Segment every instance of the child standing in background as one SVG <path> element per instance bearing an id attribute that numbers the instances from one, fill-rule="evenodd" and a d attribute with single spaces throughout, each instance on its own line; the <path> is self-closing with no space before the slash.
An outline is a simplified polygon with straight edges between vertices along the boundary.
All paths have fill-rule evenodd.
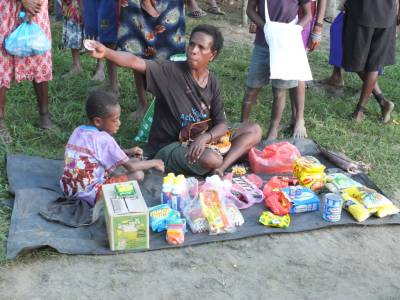
<path id="1" fill-rule="evenodd" d="M 80 50 L 82 45 L 83 31 L 83 24 L 82 9 L 81 5 L 80 0 L 62 0 L 63 25 L 62 38 L 63 48 L 71 49 L 72 59 L 72 65 L 70 71 L 63 75 L 62 78 L 67 79 L 75 75 L 79 74 L 82 70 L 80 60 Z"/>
<path id="2" fill-rule="evenodd" d="M 257 97 L 263 86 L 267 85 L 270 81 L 270 61 L 269 48 L 265 39 L 265 35 L 263 30 L 265 25 L 265 0 L 249 0 L 247 10 L 247 14 L 252 21 L 257 24 L 257 29 L 252 56 L 247 79 L 247 86 L 242 105 L 242 122 L 248 123 L 252 107 L 256 103 Z M 291 98 L 293 99 L 292 113 L 295 117 L 293 131 L 293 138 L 302 138 L 307 136 L 304 119 L 304 113 L 305 89 L 298 89 L 298 80 L 285 80 L 273 79 L 271 82 L 273 93 L 273 100 L 270 125 L 267 137 L 267 140 L 275 140 L 278 136 L 279 126 L 285 106 L 286 90 L 289 90 Z M 296 23 L 304 28 L 311 21 L 311 13 L 310 0 L 268 0 L 268 9 L 271 21 L 286 23 L 290 23 L 296 20 L 299 8 L 304 10 L 303 17 Z"/>
<path id="3" fill-rule="evenodd" d="M 68 79 L 80 73 L 82 70 L 80 59 L 80 50 L 82 46 L 84 20 L 83 13 L 84 9 L 83 4 L 83 0 L 62 0 L 63 27 L 62 36 L 62 41 L 64 49 L 71 49 L 72 59 L 72 65 L 70 70 L 66 74 L 62 75 L 62 79 Z M 102 81 L 105 79 L 104 70 L 104 62 L 99 60 L 98 61 L 92 80 Z"/>
<path id="4" fill-rule="evenodd" d="M 120 119 L 120 115 L 121 109 L 116 98 L 111 94 L 105 92 L 97 91 L 89 95 L 86 105 L 86 111 L 89 121 L 89 125 L 83 125 L 76 128 L 72 134 L 66 146 L 64 171 L 60 181 L 61 188 L 66 196 L 76 198 L 85 201 L 92 207 L 98 199 L 102 184 L 132 180 L 142 180 L 144 176 L 143 170 L 154 168 L 164 173 L 164 162 L 156 159 L 144 161 L 134 158 L 129 159 L 129 156 L 143 156 L 143 151 L 138 146 L 131 149 L 122 150 L 111 135 L 117 133 L 121 124 Z M 113 176 L 112 172 L 119 166 L 125 167 L 126 173 L 118 176 Z"/>

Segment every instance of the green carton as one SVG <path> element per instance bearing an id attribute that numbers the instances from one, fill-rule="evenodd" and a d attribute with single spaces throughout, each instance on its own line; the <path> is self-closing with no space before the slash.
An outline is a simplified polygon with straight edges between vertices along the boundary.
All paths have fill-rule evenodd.
<path id="1" fill-rule="evenodd" d="M 103 185 L 103 197 L 105 208 L 105 218 L 110 248 L 112 251 L 123 250 L 130 250 L 149 249 L 149 221 L 148 208 L 141 193 L 139 185 L 136 181 L 130 181 L 124 184 L 132 185 L 135 192 L 133 195 L 127 196 L 119 196 L 117 192 L 117 186 L 122 184 L 115 183 Z"/>

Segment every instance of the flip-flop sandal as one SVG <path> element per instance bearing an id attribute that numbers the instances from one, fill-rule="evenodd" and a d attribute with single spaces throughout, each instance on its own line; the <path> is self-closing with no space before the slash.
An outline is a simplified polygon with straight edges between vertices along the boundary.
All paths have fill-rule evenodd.
<path id="1" fill-rule="evenodd" d="M 13 143 L 13 140 L 9 131 L 7 128 L 2 128 L 4 129 L 0 129 L 0 140 L 5 144 L 9 144 Z"/>
<path id="2" fill-rule="evenodd" d="M 209 7 L 208 7 L 206 11 L 209 13 L 219 15 L 225 15 L 225 11 L 224 13 L 220 8 L 221 7 L 215 6 L 211 6 Z"/>
<path id="3" fill-rule="evenodd" d="M 195 10 L 191 12 L 188 13 L 187 16 L 193 18 L 197 19 L 200 18 L 204 17 L 208 14 L 206 12 L 200 9 L 199 10 Z"/>

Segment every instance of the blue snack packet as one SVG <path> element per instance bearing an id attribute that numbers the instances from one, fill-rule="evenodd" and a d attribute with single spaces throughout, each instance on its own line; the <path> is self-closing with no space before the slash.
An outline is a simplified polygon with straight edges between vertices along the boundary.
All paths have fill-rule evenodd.
<path id="1" fill-rule="evenodd" d="M 177 221 L 175 220 L 180 220 L 181 216 L 180 212 L 177 211 L 170 208 L 170 206 L 166 204 L 162 204 L 150 208 L 149 210 L 150 222 L 151 229 L 155 232 L 159 232 L 167 230 L 167 227 L 168 223 L 173 223 Z"/>

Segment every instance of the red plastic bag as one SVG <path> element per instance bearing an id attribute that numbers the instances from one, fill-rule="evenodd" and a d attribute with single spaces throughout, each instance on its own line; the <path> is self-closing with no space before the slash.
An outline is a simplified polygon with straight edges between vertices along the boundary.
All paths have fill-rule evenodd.
<path id="1" fill-rule="evenodd" d="M 261 151 L 252 146 L 249 152 L 249 161 L 251 169 L 254 173 L 292 173 L 295 159 L 301 156 L 300 152 L 295 146 L 288 142 L 279 142 L 267 146 Z"/>
<path id="2" fill-rule="evenodd" d="M 265 184 L 263 191 L 265 198 L 265 203 L 268 208 L 275 214 L 281 216 L 289 213 L 291 206 L 290 202 L 281 191 L 281 188 L 287 187 L 290 185 L 294 185 L 298 184 L 298 180 L 294 177 L 290 177 L 274 176 Z"/>
<path id="3" fill-rule="evenodd" d="M 280 191 L 273 192 L 270 196 L 265 199 L 265 202 L 267 206 L 275 215 L 282 216 L 288 214 L 290 211 L 291 206 L 291 202 L 286 197 L 284 193 L 279 190 Z"/>

